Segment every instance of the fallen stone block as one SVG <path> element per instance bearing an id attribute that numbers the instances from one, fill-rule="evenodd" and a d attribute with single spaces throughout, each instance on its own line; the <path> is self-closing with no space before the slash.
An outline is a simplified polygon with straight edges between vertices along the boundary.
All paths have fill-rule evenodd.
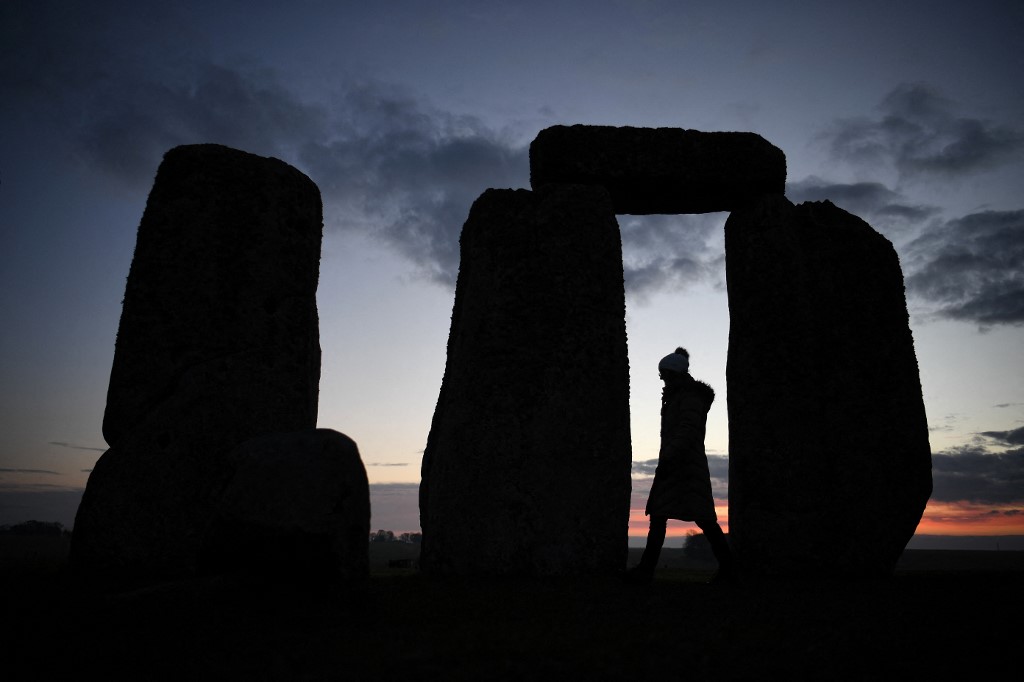
<path id="1" fill-rule="evenodd" d="M 368 573 L 368 539 L 371 514 L 367 476 L 355 442 L 334 430 L 318 429 L 287 433 L 266 434 L 246 442 L 229 454 L 235 472 L 226 488 L 204 538 L 200 556 L 201 573 L 225 573 L 304 582 L 345 583 L 365 578 Z"/>

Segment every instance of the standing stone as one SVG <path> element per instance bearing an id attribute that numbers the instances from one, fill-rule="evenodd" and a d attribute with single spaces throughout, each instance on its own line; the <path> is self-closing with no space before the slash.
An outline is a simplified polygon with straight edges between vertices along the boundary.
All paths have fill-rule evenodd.
<path id="1" fill-rule="evenodd" d="M 344 435 L 328 428 L 295 432 L 267 434 L 245 442 L 228 455 L 235 472 L 219 504 L 204 541 L 200 557 L 201 571 L 211 573 L 232 573 L 264 578 L 323 583 L 351 582 L 368 576 L 368 538 L 370 527 L 370 506 L 367 475 L 355 443 Z"/>
<path id="2" fill-rule="evenodd" d="M 917 526 L 931 492 L 930 446 L 918 369 L 908 318 L 901 267 L 892 245 L 865 222 L 828 202 L 793 205 L 783 197 L 772 196 L 730 216 L 725 226 L 730 328 L 727 372 L 730 452 L 729 524 L 731 541 L 745 569 L 755 574 L 793 576 L 882 576 L 890 574 Z"/>
<path id="3" fill-rule="evenodd" d="M 310 429 L 316 426 L 320 357 L 316 300 L 322 227 L 320 191 L 308 177 L 278 159 L 263 158 L 216 144 L 175 147 L 165 155 L 147 202 L 126 287 L 102 430 L 111 448 L 100 459 L 90 477 L 76 518 L 71 560 L 78 570 L 108 574 L 179 574 L 194 569 L 197 550 L 214 505 L 233 472 L 226 455 L 238 444 L 261 433 Z"/>
<path id="4" fill-rule="evenodd" d="M 295 430 L 316 425 L 320 356 L 316 302 L 322 229 L 321 199 L 316 185 L 302 173 L 278 159 L 260 157 L 219 145 L 180 146 L 169 151 L 161 164 L 138 231 L 136 247 L 127 282 L 103 422 L 103 435 L 111 446 L 159 412 L 172 411 L 176 418 L 188 405 L 167 405 L 178 397 L 192 403 L 202 393 L 200 409 L 214 420 L 216 430 L 238 426 L 242 431 Z M 279 428 L 263 426 L 265 420 L 279 421 Z"/>
<path id="5" fill-rule="evenodd" d="M 487 190 L 474 204 L 461 235 L 461 261 L 450 332 L 446 370 L 423 459 L 420 494 L 422 571 L 437 574 L 563 574 L 619 571 L 626 561 L 631 454 L 621 238 L 607 192 L 598 187 L 554 186 L 535 192 L 523 190 Z"/>
<path id="6" fill-rule="evenodd" d="M 757 134 L 748 132 L 706 132 L 676 128 L 643 128 L 575 125 L 550 127 L 540 132 L 530 146 L 531 185 L 535 190 L 547 184 L 572 183 L 603 186 L 609 190 L 616 214 L 665 214 L 700 213 L 736 210 L 762 194 L 784 194 L 787 162 L 784 153 Z"/>

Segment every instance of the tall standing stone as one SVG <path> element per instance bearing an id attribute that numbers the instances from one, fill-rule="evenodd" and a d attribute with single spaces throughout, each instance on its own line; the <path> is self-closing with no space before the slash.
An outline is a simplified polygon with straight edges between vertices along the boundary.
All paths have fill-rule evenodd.
<path id="1" fill-rule="evenodd" d="M 729 527 L 732 543 L 747 571 L 766 575 L 877 576 L 890 574 L 919 521 L 931 492 L 930 446 L 917 364 L 907 313 L 901 267 L 892 245 L 865 222 L 828 202 L 793 205 L 783 197 L 773 195 L 731 215 L 726 224 L 726 258 L 730 327 L 727 375 L 730 453 Z"/>
<path id="2" fill-rule="evenodd" d="M 180 395 L 193 402 L 190 385 L 202 392 L 202 410 L 215 406 L 216 429 L 296 430 L 316 425 L 320 359 L 316 301 L 322 228 L 320 192 L 308 177 L 282 161 L 211 144 L 176 147 L 167 153 L 158 171 L 138 232 L 136 247 L 127 282 L 103 422 L 104 437 L 112 447 L 156 413 L 171 409 L 178 415 L 185 406 L 166 404 Z M 282 421 L 281 428 L 261 428 L 264 420 Z"/>
<path id="3" fill-rule="evenodd" d="M 111 448 L 101 457 L 91 475 L 75 523 L 71 561 L 82 571 L 111 574 L 179 574 L 194 569 L 198 546 L 213 509 L 233 471 L 226 454 L 241 442 L 263 433 L 309 429 L 316 427 L 320 355 L 316 300 L 322 225 L 320 192 L 309 178 L 278 159 L 264 158 L 215 144 L 176 147 L 167 153 L 159 169 L 139 227 L 135 252 L 128 276 L 102 430 Z"/>
<path id="4" fill-rule="evenodd" d="M 434 574 L 565 574 L 620 571 L 626 560 L 631 456 L 623 278 L 620 235 L 608 194 L 601 188 L 560 185 L 538 191 L 488 190 L 474 203 L 461 235 L 461 261 L 450 332 L 445 374 L 422 463 L 420 506 L 422 532 L 421 569 Z"/>

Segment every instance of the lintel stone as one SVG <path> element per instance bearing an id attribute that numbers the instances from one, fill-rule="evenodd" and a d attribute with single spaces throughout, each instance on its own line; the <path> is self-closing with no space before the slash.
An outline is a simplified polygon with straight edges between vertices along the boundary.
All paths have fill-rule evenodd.
<path id="1" fill-rule="evenodd" d="M 706 132 L 676 128 L 648 128 L 575 125 L 550 127 L 540 132 L 530 146 L 531 184 L 534 189 L 550 184 L 603 185 L 610 193 L 616 214 L 676 214 L 733 211 L 764 194 L 785 194 L 786 160 L 783 152 L 759 135 L 749 132 Z"/>

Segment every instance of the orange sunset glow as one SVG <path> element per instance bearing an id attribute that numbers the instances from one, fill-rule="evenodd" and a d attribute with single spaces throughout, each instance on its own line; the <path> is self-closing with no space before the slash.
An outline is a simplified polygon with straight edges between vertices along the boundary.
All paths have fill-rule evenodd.
<path id="1" fill-rule="evenodd" d="M 1015 535 L 1024 534 L 1024 515 L 1019 508 L 1007 505 L 984 505 L 965 501 L 955 502 L 943 502 L 929 501 L 916 533 L 926 535 L 949 535 L 953 536 L 974 535 Z"/>
<path id="2" fill-rule="evenodd" d="M 975 536 L 1024 535 L 1024 513 L 1019 508 L 1009 505 L 985 505 L 963 501 L 959 502 L 946 502 L 930 501 L 917 528 L 918 535 Z M 648 529 L 648 519 L 642 506 L 630 508 L 629 537 L 646 537 Z M 671 520 L 668 525 L 667 537 L 680 538 L 691 532 L 700 532 L 694 523 Z M 723 530 L 728 533 L 728 505 L 726 500 L 716 499 L 716 512 Z"/>
<path id="3" fill-rule="evenodd" d="M 645 506 L 632 506 L 630 510 L 628 536 L 633 537 L 646 537 L 649 526 L 649 519 L 645 514 Z M 695 523 L 673 520 L 669 520 L 667 528 L 666 537 L 671 538 L 680 538 L 691 532 L 700 532 Z M 718 521 L 724 532 L 728 533 L 728 505 L 726 500 L 715 498 L 715 507 Z"/>

